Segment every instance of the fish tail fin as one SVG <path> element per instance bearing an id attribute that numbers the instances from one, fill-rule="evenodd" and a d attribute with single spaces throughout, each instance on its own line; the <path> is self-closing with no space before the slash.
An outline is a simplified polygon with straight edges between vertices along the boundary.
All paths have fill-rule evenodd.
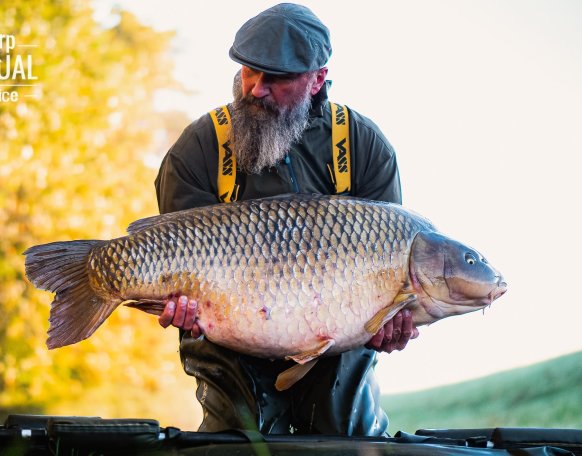
<path id="1" fill-rule="evenodd" d="M 95 331 L 120 303 L 122 300 L 107 299 L 97 295 L 90 284 L 87 269 L 88 255 L 92 249 L 106 242 L 97 240 L 84 240 L 80 241 L 56 242 L 32 247 L 24 251 L 26 275 L 33 285 L 37 288 L 57 293 L 51 305 L 49 322 L 50 326 L 46 343 L 48 348 L 52 349 L 75 343 L 87 338 Z"/>

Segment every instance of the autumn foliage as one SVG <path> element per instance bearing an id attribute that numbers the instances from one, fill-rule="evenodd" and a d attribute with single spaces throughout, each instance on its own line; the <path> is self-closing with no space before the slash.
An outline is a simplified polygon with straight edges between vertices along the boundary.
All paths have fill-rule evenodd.
<path id="1" fill-rule="evenodd" d="M 16 86 L 18 80 L 0 81 L 19 93 L 19 102 L 0 102 L 0 419 L 10 413 L 27 413 L 158 418 L 163 424 L 195 429 L 199 419 L 194 396 L 195 381 L 182 372 L 177 351 L 177 332 L 162 329 L 153 317 L 131 309 L 120 309 L 88 341 L 49 352 L 45 345 L 51 294 L 34 289 L 25 279 L 23 251 L 31 245 L 60 240 L 121 237 L 130 221 L 157 213 L 153 182 L 156 172 L 155 162 L 162 156 L 169 141 L 166 115 L 153 109 L 154 90 L 178 86 L 173 80 L 169 48 L 172 34 L 153 31 L 127 12 L 113 11 L 106 24 L 96 22 L 88 1 L 13 0 L 1 9 L 0 32 L 37 47 L 16 47 L 11 54 L 31 54 L 38 87 Z M 1 65 L 5 64 L 5 51 L 0 50 Z"/>

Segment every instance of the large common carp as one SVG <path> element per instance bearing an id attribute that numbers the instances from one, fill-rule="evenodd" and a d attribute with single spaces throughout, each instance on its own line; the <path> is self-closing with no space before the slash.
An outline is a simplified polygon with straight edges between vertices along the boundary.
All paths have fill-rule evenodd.
<path id="1" fill-rule="evenodd" d="M 198 301 L 197 322 L 206 337 L 217 344 L 258 357 L 295 359 L 299 364 L 297 370 L 307 370 L 320 355 L 340 353 L 364 344 L 402 308 L 410 308 L 415 325 L 427 324 L 443 318 L 484 308 L 505 292 L 506 286 L 501 275 L 475 250 L 440 234 L 428 220 L 395 204 L 338 196 L 311 196 L 293 195 L 209 206 L 138 220 L 129 226 L 127 236 L 111 240 L 83 240 L 53 243 L 31 247 L 26 252 L 26 275 L 35 286 L 56 293 L 51 309 L 47 346 L 54 348 L 78 342 L 90 336 L 121 303 L 160 315 L 167 297 L 184 294 Z M 301 374 L 291 371 L 291 380 L 281 378 L 278 387 L 285 388 Z"/>

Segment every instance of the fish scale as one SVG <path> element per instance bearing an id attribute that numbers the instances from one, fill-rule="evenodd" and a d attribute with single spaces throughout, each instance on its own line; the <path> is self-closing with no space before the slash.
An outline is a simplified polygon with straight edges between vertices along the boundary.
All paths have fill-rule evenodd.
<path id="1" fill-rule="evenodd" d="M 483 271 L 474 274 L 463 269 L 467 252 L 480 259 L 478 252 L 439 234 L 429 221 L 399 205 L 341 196 L 292 195 L 209 206 L 142 219 L 131 224 L 127 236 L 107 241 L 79 241 L 59 242 L 32 247 L 25 252 L 27 276 L 36 286 L 57 293 L 51 309 L 48 346 L 52 348 L 77 342 L 87 337 L 122 303 L 156 314 L 162 313 L 164 300 L 184 293 L 198 302 L 197 323 L 207 338 L 223 346 L 255 356 L 270 358 L 292 357 L 302 364 L 322 354 L 334 354 L 362 345 L 403 306 L 411 308 L 416 324 L 425 324 L 447 316 L 482 308 L 505 291 L 501 276 L 483 261 L 478 262 Z M 448 302 L 446 286 L 454 282 L 459 289 L 454 292 L 461 297 L 466 289 L 482 293 L 458 303 Z M 461 271 L 453 277 L 441 277 L 444 271 Z M 455 267 L 442 265 L 450 260 Z"/>

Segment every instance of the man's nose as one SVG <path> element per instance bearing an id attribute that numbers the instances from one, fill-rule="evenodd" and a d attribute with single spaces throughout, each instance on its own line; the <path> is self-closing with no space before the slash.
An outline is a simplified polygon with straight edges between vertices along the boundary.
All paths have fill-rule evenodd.
<path id="1" fill-rule="evenodd" d="M 270 82 L 265 77 L 265 73 L 261 72 L 255 79 L 251 93 L 254 97 L 259 98 L 263 98 L 270 94 Z"/>

